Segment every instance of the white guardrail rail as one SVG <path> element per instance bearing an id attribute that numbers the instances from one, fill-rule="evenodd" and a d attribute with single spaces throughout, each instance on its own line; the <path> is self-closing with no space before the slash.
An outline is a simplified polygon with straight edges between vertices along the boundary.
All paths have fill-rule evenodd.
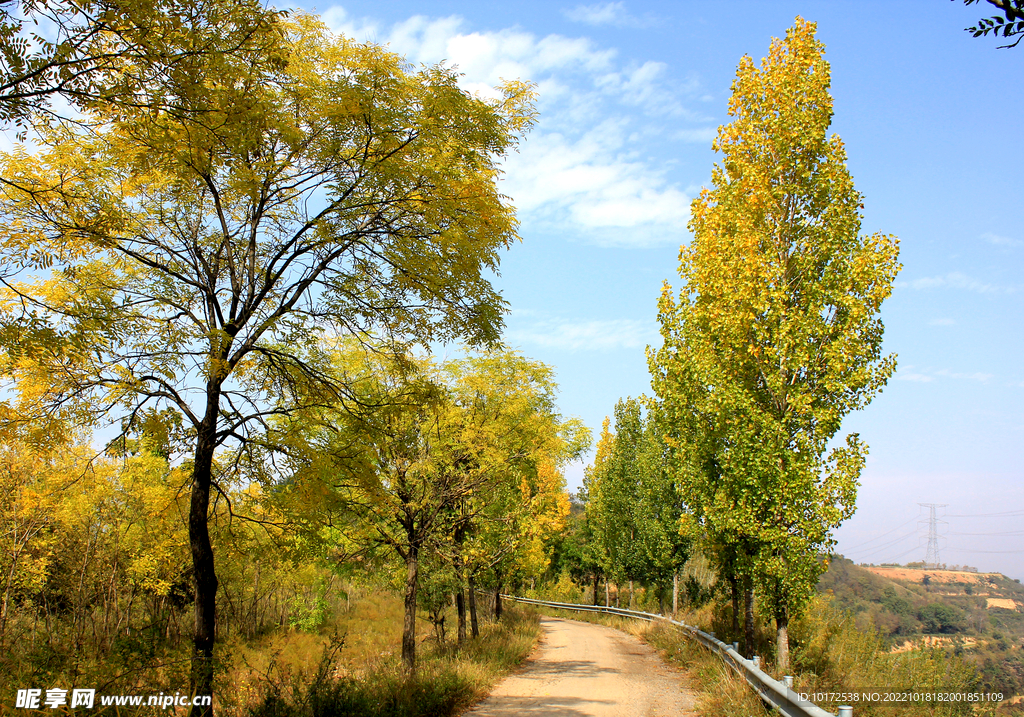
<path id="1" fill-rule="evenodd" d="M 682 630 L 690 637 L 714 652 L 747 681 L 766 703 L 786 717 L 853 717 L 852 707 L 840 706 L 837 716 L 804 699 L 792 689 L 792 678 L 787 677 L 781 683 L 762 671 L 759 666 L 759 658 L 747 659 L 742 657 L 735 648 L 692 626 L 655 614 L 611 607 L 563 603 L 506 595 L 501 598 L 518 602 L 561 609 L 585 612 L 597 612 L 651 621 L 661 621 L 672 625 Z"/>

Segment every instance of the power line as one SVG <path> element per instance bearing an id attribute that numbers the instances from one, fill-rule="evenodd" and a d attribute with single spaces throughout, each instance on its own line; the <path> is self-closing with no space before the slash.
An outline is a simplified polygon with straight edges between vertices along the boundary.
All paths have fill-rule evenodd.
<path id="1" fill-rule="evenodd" d="M 1016 510 L 998 513 L 978 514 L 957 514 L 947 515 L 944 517 L 963 518 L 999 517 L 1009 517 L 1024 516 L 1024 509 L 1016 509 Z"/>
<path id="2" fill-rule="evenodd" d="M 902 558 L 919 549 L 919 546 L 915 546 L 907 551 L 895 557 L 892 562 L 894 562 Z"/>
<path id="3" fill-rule="evenodd" d="M 843 552 L 848 555 L 854 555 L 861 562 L 887 551 L 913 536 L 918 530 L 903 534 L 880 543 L 878 542 L 890 536 L 916 521 L 922 528 L 927 522 L 928 529 L 924 564 L 926 568 L 934 568 L 941 564 L 940 549 L 969 554 L 1024 554 L 1024 550 L 976 550 L 965 548 L 951 548 L 944 544 L 945 536 L 941 531 L 943 526 L 949 526 L 946 521 L 938 517 L 937 509 L 947 507 L 948 504 L 919 503 L 918 505 L 929 509 L 928 517 L 922 519 L 914 518 L 866 541 L 844 548 Z M 1024 508 L 995 513 L 942 515 L 943 518 L 1006 518 L 1024 516 Z M 1024 530 L 1010 530 L 987 532 L 955 532 L 948 535 L 961 536 L 1004 537 L 1024 536 Z M 891 559 L 895 562 L 920 549 L 920 540 L 919 543 Z"/>
<path id="4" fill-rule="evenodd" d="M 915 535 L 917 531 L 915 531 L 898 537 L 888 542 L 871 548 L 864 552 L 860 553 L 860 557 L 864 558 L 872 556 L 893 546 Z M 912 549 L 916 549 L 920 544 L 919 543 Z"/>
<path id="5" fill-rule="evenodd" d="M 918 519 L 915 517 L 903 524 L 902 524 L 891 530 L 876 536 L 866 541 L 856 545 L 844 548 L 845 550 L 850 551 L 856 550 L 871 543 L 880 538 L 885 537 L 916 521 Z"/>
<path id="6" fill-rule="evenodd" d="M 962 536 L 992 536 L 1001 537 L 1020 536 L 1024 535 L 1024 531 L 1005 531 L 1003 532 L 991 532 L 975 533 L 953 532 L 949 535 Z"/>

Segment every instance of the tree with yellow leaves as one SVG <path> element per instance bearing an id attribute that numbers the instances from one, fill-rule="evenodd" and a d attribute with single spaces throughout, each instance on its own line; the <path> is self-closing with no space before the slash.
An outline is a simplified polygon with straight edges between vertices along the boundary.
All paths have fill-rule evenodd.
<path id="1" fill-rule="evenodd" d="M 12 122 L 24 130 L 42 117 L 69 119 L 67 115 L 48 101 L 57 96 L 78 108 L 97 107 L 131 113 L 140 110 L 190 111 L 176 97 L 166 77 L 218 63 L 226 56 L 251 58 L 281 33 L 278 22 L 285 15 L 253 0 L 220 0 L 184 3 L 171 0 L 6 0 L 0 4 L 0 123 Z M 30 34 L 31 26 L 48 27 L 48 38 Z"/>
<path id="2" fill-rule="evenodd" d="M 729 105 L 732 122 L 721 127 L 713 146 L 723 157 L 712 173 L 712 188 L 703 190 L 692 206 L 692 242 L 681 249 L 679 273 L 685 284 L 677 300 L 667 285 L 658 306 L 664 347 L 650 353 L 650 365 L 689 507 L 691 531 L 713 544 L 740 550 L 739 560 L 753 577 L 777 627 L 777 668 L 788 667 L 788 621 L 804 605 L 824 567 L 821 556 L 832 544 L 831 531 L 854 511 L 857 480 L 868 450 L 855 433 L 847 437 L 846 446 L 827 450 L 845 415 L 867 404 L 893 373 L 896 357 L 881 355 L 883 325 L 877 315 L 899 269 L 896 237 L 860 234 L 862 200 L 845 165 L 846 153 L 840 138 L 826 135 L 832 118 L 829 67 L 813 24 L 798 18 L 783 40 L 774 40 L 759 68 L 749 56 L 741 59 Z"/>
<path id="3" fill-rule="evenodd" d="M 385 336 L 403 345 L 461 338 L 473 344 L 492 344 L 499 336 L 504 303 L 485 276 L 516 237 L 514 211 L 497 189 L 498 163 L 533 119 L 529 86 L 508 82 L 500 100 L 484 100 L 459 89 L 457 74 L 441 65 L 414 70 L 382 47 L 339 39 L 313 17 L 299 15 L 249 53 L 202 55 L 167 75 L 160 91 L 175 101 L 128 113 L 103 105 L 91 109 L 89 128 L 61 122 L 41 129 L 37 154 L 21 148 L 0 157 L 0 215 L 7 229 L 0 247 L 0 261 L 18 273 L 6 279 L 2 294 L 6 370 L 26 399 L 23 406 L 80 421 L 114 415 L 128 431 L 154 406 L 168 407 L 183 421 L 191 442 L 189 531 L 196 601 L 192 691 L 202 695 L 212 692 L 217 577 L 209 528 L 211 494 L 218 489 L 214 456 L 228 448 L 259 443 L 273 418 L 291 412 L 301 400 L 333 407 L 350 391 L 344 376 L 334 372 L 325 344 L 342 337 Z"/>
<path id="4" fill-rule="evenodd" d="M 543 538 L 562 525 L 568 509 L 560 467 L 586 449 L 590 435 L 577 419 L 562 419 L 553 403 L 556 389 L 551 368 L 511 351 L 493 351 L 437 364 L 425 358 L 395 361 L 378 353 L 353 349 L 335 357 L 352 378 L 355 405 L 336 407 L 334 411 L 308 412 L 281 431 L 290 445 L 283 452 L 288 470 L 287 491 L 296 497 L 296 515 L 340 556 L 367 555 L 379 547 L 399 558 L 403 573 L 405 611 L 401 655 L 408 670 L 416 669 L 415 621 L 422 565 L 448 564 L 454 569 L 461 641 L 467 638 L 466 587 L 475 576 L 494 567 L 509 569 L 536 537 Z"/>

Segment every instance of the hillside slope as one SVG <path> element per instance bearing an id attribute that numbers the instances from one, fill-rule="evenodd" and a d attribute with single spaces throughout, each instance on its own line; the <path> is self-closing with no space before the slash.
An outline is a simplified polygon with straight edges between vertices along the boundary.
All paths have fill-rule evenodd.
<path id="1" fill-rule="evenodd" d="M 835 556 L 818 584 L 819 592 L 830 595 L 837 606 L 854 614 L 858 627 L 864 629 L 874 628 L 887 638 L 893 652 L 919 646 L 933 646 L 962 656 L 976 665 L 986 690 L 1011 695 L 1024 694 L 1024 585 L 999 573 L 984 573 L 899 566 L 859 566 L 840 556 Z"/>

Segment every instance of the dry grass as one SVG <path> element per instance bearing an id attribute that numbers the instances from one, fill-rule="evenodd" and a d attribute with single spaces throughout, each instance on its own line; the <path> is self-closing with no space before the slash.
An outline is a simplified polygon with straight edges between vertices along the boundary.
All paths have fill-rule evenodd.
<path id="1" fill-rule="evenodd" d="M 376 668 L 378 663 L 391 661 L 400 651 L 403 605 L 396 596 L 379 592 L 371 592 L 353 601 L 349 611 L 341 613 L 319 633 L 311 634 L 296 630 L 280 630 L 253 642 L 235 639 L 218 646 L 230 663 L 225 680 L 242 704 L 248 704 L 274 674 L 293 675 L 309 669 L 335 639 L 344 642 L 334 659 L 336 677 L 351 677 L 358 679 Z M 417 634 L 420 639 L 429 634 L 430 623 L 418 619 Z"/>
<path id="2" fill-rule="evenodd" d="M 931 583 L 960 583 L 984 585 L 995 579 L 1006 578 L 1000 573 L 984 573 L 960 571 L 913 568 L 873 566 L 867 566 L 863 568 L 872 573 L 890 579 L 922 584 L 926 576 Z"/>
<path id="3" fill-rule="evenodd" d="M 226 682 L 232 686 L 222 690 L 224 711 L 238 717 L 326 717 L 341 715 L 384 717 L 439 717 L 456 714 L 487 694 L 493 684 L 526 658 L 539 637 L 539 620 L 534 612 L 511 609 L 499 624 L 482 618 L 480 638 L 468 640 L 461 648 L 449 642 L 438 646 L 426 621 L 418 621 L 417 674 L 409 676 L 400 663 L 402 608 L 399 597 L 377 592 L 354 602 L 352 609 L 316 636 L 293 631 L 273 635 L 253 645 L 224 646 L 235 656 Z"/>

